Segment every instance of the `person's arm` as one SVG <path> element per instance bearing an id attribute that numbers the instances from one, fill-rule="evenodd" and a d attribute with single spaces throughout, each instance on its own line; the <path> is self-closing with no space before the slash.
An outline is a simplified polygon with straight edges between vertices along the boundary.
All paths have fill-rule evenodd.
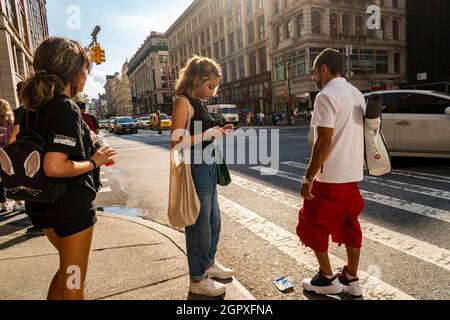
<path id="1" fill-rule="evenodd" d="M 325 162 L 328 158 L 332 143 L 335 122 L 337 111 L 337 102 L 332 97 L 322 94 L 316 97 L 316 108 L 315 118 L 313 119 L 312 126 L 317 128 L 317 139 L 313 147 L 312 157 L 310 163 L 306 172 L 304 180 L 301 187 L 301 194 L 305 200 L 313 200 L 314 196 L 312 192 L 314 181 Z"/>
<path id="2" fill-rule="evenodd" d="M 100 132 L 100 128 L 97 118 L 94 116 L 92 116 L 94 123 L 94 128 L 95 128 L 94 132 L 98 135 Z"/>
<path id="3" fill-rule="evenodd" d="M 68 155 L 60 152 L 50 152 L 45 155 L 44 160 L 44 172 L 48 177 L 57 178 L 71 178 L 79 176 L 98 168 L 112 160 L 117 155 L 117 151 L 109 147 L 100 150 L 90 158 L 92 160 L 80 161 L 81 162 L 69 160 Z"/>
<path id="4" fill-rule="evenodd" d="M 11 144 L 16 141 L 18 133 L 19 133 L 20 129 L 20 125 L 14 125 L 12 133 L 10 138 L 8 144 Z"/>
<path id="5" fill-rule="evenodd" d="M 188 120 L 188 109 L 190 106 L 186 98 L 177 98 L 174 104 L 172 118 L 172 126 L 171 145 L 172 149 L 176 148 L 182 142 L 184 147 L 193 146 L 202 142 L 205 137 L 205 133 L 198 134 L 190 137 L 183 137 L 186 131 L 186 127 Z M 214 134 L 222 137 L 226 135 L 226 131 L 218 127 L 213 129 L 215 130 Z M 187 130 L 189 131 L 189 127 Z M 188 138 L 187 142 L 186 138 Z"/>

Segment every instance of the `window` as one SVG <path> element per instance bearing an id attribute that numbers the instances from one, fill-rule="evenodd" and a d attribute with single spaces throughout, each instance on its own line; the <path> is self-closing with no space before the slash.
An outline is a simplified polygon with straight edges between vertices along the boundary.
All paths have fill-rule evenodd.
<path id="1" fill-rule="evenodd" d="M 333 36 L 337 36 L 338 34 L 338 15 L 335 13 L 331 13 L 330 16 L 330 34 Z"/>
<path id="2" fill-rule="evenodd" d="M 247 0 L 246 9 L 247 7 L 247 16 L 249 16 L 253 15 L 253 0 Z"/>
<path id="3" fill-rule="evenodd" d="M 258 10 L 263 9 L 263 0 L 257 0 L 257 8 Z"/>
<path id="4" fill-rule="evenodd" d="M 237 23 L 241 23 L 242 22 L 241 7 L 242 6 L 238 5 L 236 7 L 236 16 L 237 20 L 236 18 Z"/>
<path id="5" fill-rule="evenodd" d="M 401 73 L 401 53 L 395 53 L 394 56 L 394 69 L 395 73 Z"/>
<path id="6" fill-rule="evenodd" d="M 285 29 L 286 38 L 294 38 L 294 23 L 293 19 L 289 19 L 287 23 L 286 24 L 286 31 Z"/>
<path id="7" fill-rule="evenodd" d="M 297 16 L 297 37 L 301 38 L 303 37 L 305 33 L 304 22 L 304 17 L 303 12 L 300 12 Z"/>
<path id="8" fill-rule="evenodd" d="M 237 34 L 237 49 L 239 50 L 243 48 L 243 33 L 242 29 L 238 29 Z"/>
<path id="9" fill-rule="evenodd" d="M 392 0 L 392 7 L 395 8 L 399 8 L 399 1 L 397 0 Z"/>
<path id="10" fill-rule="evenodd" d="M 257 69 L 256 52 L 257 51 L 252 51 L 249 56 L 250 64 L 250 76 L 256 75 L 257 71 L 256 69 Z"/>
<path id="11" fill-rule="evenodd" d="M 261 40 L 265 39 L 265 20 L 264 16 L 262 16 L 258 18 L 258 28 L 259 40 Z"/>
<path id="12" fill-rule="evenodd" d="M 276 46 L 279 46 L 281 42 L 283 39 L 283 29 L 282 25 L 278 25 L 276 28 Z"/>
<path id="13" fill-rule="evenodd" d="M 307 74 L 306 62 L 307 60 L 305 51 L 299 51 L 293 56 L 292 61 L 292 77 L 299 77 L 306 76 Z"/>
<path id="14" fill-rule="evenodd" d="M 386 74 L 389 72 L 388 63 L 388 53 L 385 51 L 377 51 L 376 54 L 376 73 L 381 74 Z"/>
<path id="15" fill-rule="evenodd" d="M 279 14 L 281 11 L 282 6 L 281 1 L 282 0 L 275 0 L 274 5 L 274 10 L 275 14 Z"/>
<path id="16" fill-rule="evenodd" d="M 235 44 L 234 33 L 231 33 L 229 36 L 229 47 L 230 53 L 234 53 L 235 51 Z"/>
<path id="17" fill-rule="evenodd" d="M 321 13 L 318 11 L 312 11 L 312 33 L 316 35 L 320 35 L 322 32 L 322 20 Z"/>
<path id="18" fill-rule="evenodd" d="M 231 79 L 229 80 L 233 81 L 237 80 L 237 69 L 236 60 L 232 60 L 230 63 L 230 64 Z"/>
<path id="19" fill-rule="evenodd" d="M 244 56 L 241 56 L 239 59 L 239 76 L 241 79 L 246 77 L 245 72 L 245 63 Z"/>
<path id="20" fill-rule="evenodd" d="M 213 24 L 213 29 L 212 27 L 213 31 L 213 37 L 217 37 L 218 33 L 218 29 L 217 24 L 215 21 Z"/>
<path id="21" fill-rule="evenodd" d="M 400 24 L 398 20 L 393 20 L 393 39 L 396 40 L 400 40 Z"/>
<path id="22" fill-rule="evenodd" d="M 266 72 L 267 70 L 267 52 L 265 47 L 264 47 L 259 50 L 260 64 L 260 72 Z"/>
<path id="23" fill-rule="evenodd" d="M 344 14 L 342 18 L 342 33 L 344 33 L 346 35 L 351 34 L 351 19 L 350 15 L 346 14 Z"/>
<path id="24" fill-rule="evenodd" d="M 249 44 L 253 44 L 255 41 L 255 39 L 254 24 L 252 20 L 247 26 L 248 34 L 248 42 Z"/>
<path id="25" fill-rule="evenodd" d="M 364 25 L 363 18 L 360 16 L 356 16 L 355 19 L 355 33 L 356 35 L 360 35 L 364 33 Z"/>
<path id="26" fill-rule="evenodd" d="M 215 42 L 214 45 L 214 58 L 217 59 L 221 58 L 219 47 L 219 43 L 217 42 Z"/>
<path id="27" fill-rule="evenodd" d="M 445 109 L 449 106 L 450 102 L 448 99 L 446 99 L 430 95 L 420 94 L 403 94 L 398 101 L 398 113 L 405 114 L 445 114 Z"/>
<path id="28" fill-rule="evenodd" d="M 285 68 L 284 61 L 282 57 L 275 59 L 274 67 L 275 71 L 275 81 L 281 81 L 286 80 L 285 75 Z"/>
<path id="29" fill-rule="evenodd" d="M 226 55 L 225 51 L 226 51 L 225 39 L 223 37 L 220 41 L 220 58 L 222 58 Z"/>

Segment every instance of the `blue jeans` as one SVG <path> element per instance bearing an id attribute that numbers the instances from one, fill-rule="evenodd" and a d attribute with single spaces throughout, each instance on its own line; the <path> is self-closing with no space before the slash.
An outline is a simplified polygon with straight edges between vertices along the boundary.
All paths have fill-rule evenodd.
<path id="1" fill-rule="evenodd" d="M 198 165 L 192 164 L 192 174 L 197 193 L 201 203 L 201 207 L 198 219 L 195 225 L 186 228 L 186 236 L 187 252 L 190 276 L 192 281 L 201 281 L 204 277 L 206 270 L 214 263 L 220 236 L 221 228 L 221 219 L 218 201 L 216 164 L 211 165 L 205 164 Z"/>

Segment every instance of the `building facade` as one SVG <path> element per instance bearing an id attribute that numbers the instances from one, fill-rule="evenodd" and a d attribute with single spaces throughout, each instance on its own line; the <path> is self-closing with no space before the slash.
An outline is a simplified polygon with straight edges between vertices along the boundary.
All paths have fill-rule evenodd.
<path id="1" fill-rule="evenodd" d="M 42 40 L 48 37 L 48 28 L 46 6 L 46 0 L 0 0 L 0 97 L 10 102 L 14 109 L 19 103 L 15 92 L 16 84 L 30 75 L 33 71 L 32 65 L 34 52 Z"/>
<path id="2" fill-rule="evenodd" d="M 450 2 L 447 0 L 407 0 L 408 35 L 408 88 L 412 88 L 450 92 L 450 61 L 448 57 L 450 50 L 450 37 L 448 33 L 448 23 L 450 16 Z"/>
<path id="3" fill-rule="evenodd" d="M 133 115 L 148 115 L 157 111 L 161 111 L 167 113 L 171 113 L 172 100 L 171 75 L 169 65 L 169 56 L 167 40 L 164 34 L 153 31 L 130 60 L 128 74 L 130 81 L 131 92 L 133 104 Z"/>
<path id="4" fill-rule="evenodd" d="M 131 94 L 130 82 L 128 78 L 128 62 L 125 62 L 122 68 L 122 73 L 117 72 L 115 75 L 110 75 L 106 76 L 105 91 L 106 107 L 107 111 L 107 115 L 112 116 L 129 116 L 133 115 L 132 97 Z"/>
<path id="5" fill-rule="evenodd" d="M 407 54 L 406 31 L 406 0 L 330 0 L 312 1 L 274 0 L 271 6 L 271 33 L 270 50 L 272 62 L 273 99 L 275 111 L 310 108 L 317 91 L 315 84 L 311 79 L 310 73 L 315 59 L 322 50 L 328 48 L 336 48 L 344 54 L 345 74 L 352 84 L 362 91 L 397 88 L 406 82 L 406 64 Z M 368 6 L 375 4 L 380 8 L 379 25 L 380 29 L 369 28 L 368 20 L 373 13 L 367 13 Z M 349 55 L 346 48 L 350 48 Z"/>
<path id="6" fill-rule="evenodd" d="M 268 113 L 271 102 L 271 64 L 268 50 L 269 38 L 269 22 L 270 14 L 269 10 L 272 0 L 212 0 L 206 1 L 196 0 L 170 28 L 166 33 L 169 42 L 170 62 L 174 78 L 178 77 L 179 71 L 185 66 L 188 59 L 195 54 L 209 57 L 219 62 L 223 70 L 223 82 L 219 91 L 219 96 L 212 102 L 219 103 L 232 103 L 237 105 L 241 113 L 262 111 Z"/>
<path id="7" fill-rule="evenodd" d="M 340 50 L 345 56 L 344 65 L 351 65 L 347 76 L 353 84 L 363 91 L 394 88 L 398 87 L 406 82 L 406 61 L 407 55 L 406 32 L 406 0 L 234 0 L 228 1 L 216 0 L 198 1 L 194 2 L 169 29 L 166 34 L 169 41 L 170 62 L 173 72 L 176 76 L 191 55 L 198 54 L 214 58 L 222 65 L 224 72 L 223 84 L 216 102 L 231 103 L 237 104 L 242 113 L 262 111 L 266 113 L 310 107 L 317 92 L 315 84 L 311 79 L 310 73 L 314 60 L 323 49 L 331 47 Z M 367 13 L 369 6 L 376 4 L 380 10 L 379 30 L 369 30 L 367 22 L 373 13 Z M 347 56 L 347 46 L 351 49 Z"/>

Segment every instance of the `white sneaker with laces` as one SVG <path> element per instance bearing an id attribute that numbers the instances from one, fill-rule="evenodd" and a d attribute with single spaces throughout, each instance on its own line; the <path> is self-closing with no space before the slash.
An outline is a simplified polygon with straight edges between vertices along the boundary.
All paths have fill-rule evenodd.
<path id="1" fill-rule="evenodd" d="M 189 291 L 194 294 L 207 296 L 211 297 L 215 297 L 222 296 L 226 291 L 226 286 L 213 280 L 213 279 L 206 277 L 200 282 L 199 283 L 195 283 L 191 281 Z"/>
<path id="2" fill-rule="evenodd" d="M 14 211 L 21 212 L 25 212 L 25 202 L 23 201 L 18 201 L 20 202 L 16 202 L 14 206 Z"/>
<path id="3" fill-rule="evenodd" d="M 232 269 L 224 267 L 216 262 L 215 262 L 213 266 L 209 269 L 206 272 L 206 276 L 210 277 L 211 278 L 215 278 L 221 280 L 227 280 L 233 277 L 234 276 L 234 272 Z"/>

